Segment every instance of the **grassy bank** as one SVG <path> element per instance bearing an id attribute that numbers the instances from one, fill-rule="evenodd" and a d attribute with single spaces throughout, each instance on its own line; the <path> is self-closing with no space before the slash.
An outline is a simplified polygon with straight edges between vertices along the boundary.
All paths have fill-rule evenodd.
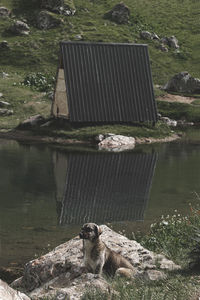
<path id="1" fill-rule="evenodd" d="M 200 295 L 200 284 L 199 280 L 200 268 L 200 249 L 199 245 L 200 235 L 200 206 L 194 208 L 190 206 L 189 209 L 188 216 L 181 216 L 176 210 L 172 216 L 163 216 L 155 223 L 151 225 L 150 232 L 144 236 L 136 237 L 137 241 L 141 243 L 144 247 L 157 253 L 161 253 L 181 266 L 181 271 L 169 272 L 167 279 L 154 282 L 146 281 L 139 279 L 133 281 L 129 281 L 121 279 L 114 279 L 111 283 L 112 287 L 116 290 L 116 294 L 111 297 L 98 291 L 89 291 L 83 296 L 82 300 L 103 299 L 122 299 L 127 300 L 131 299 L 142 300 L 140 299 L 148 300 L 153 299 L 157 300 L 172 299 L 178 299 L 182 300 L 197 299 L 197 295 Z"/>

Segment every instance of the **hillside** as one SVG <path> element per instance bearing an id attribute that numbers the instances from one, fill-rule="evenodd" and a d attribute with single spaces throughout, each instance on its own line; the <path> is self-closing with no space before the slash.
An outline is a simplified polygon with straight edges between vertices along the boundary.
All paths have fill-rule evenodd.
<path id="1" fill-rule="evenodd" d="M 149 50 L 154 84 L 163 84 L 172 76 L 176 73 L 186 70 L 195 77 L 200 77 L 200 71 L 199 67 L 200 57 L 200 2 L 195 0 L 143 0 L 139 1 L 133 0 L 128 0 L 124 1 L 130 10 L 130 16 L 128 24 L 119 24 L 104 18 L 104 14 L 113 8 L 120 1 L 104 0 L 74 0 L 74 4 L 76 11 L 74 15 L 67 16 L 51 13 L 61 24 L 55 28 L 44 30 L 38 29 L 36 25 L 36 20 L 39 13 L 41 0 L 0 0 L 0 6 L 4 6 L 12 10 L 11 17 L 5 18 L 0 18 L 0 43 L 6 39 L 9 49 L 0 49 L 0 72 L 5 72 L 10 75 L 6 81 L 0 78 L 1 90 L 3 93 L 6 101 L 10 102 L 18 115 L 18 120 L 22 119 L 28 115 L 43 110 L 46 115 L 50 108 L 50 100 L 43 94 L 29 88 L 19 86 L 18 83 L 22 81 L 27 74 L 38 72 L 45 73 L 55 76 L 58 63 L 59 43 L 62 40 L 77 40 L 103 42 L 115 42 L 144 43 L 149 45 Z M 170 47 L 168 52 L 162 52 L 158 47 L 158 42 L 153 40 L 145 40 L 140 38 L 140 31 L 147 30 L 151 32 L 155 32 L 160 38 L 165 37 L 176 36 L 180 47 L 177 51 Z M 26 21 L 30 28 L 30 34 L 21 36 L 12 33 L 8 30 L 15 20 L 19 20 Z M 7 116 L 1 123 L 1 127 L 11 127 L 7 123 Z M 30 100 L 32 98 L 32 104 L 27 104 Z M 13 118 L 13 125 L 17 123 Z M 37 106 L 36 102 L 43 103 Z M 21 102 L 21 108 L 18 107 Z M 72 4 L 72 1 L 67 0 Z"/>

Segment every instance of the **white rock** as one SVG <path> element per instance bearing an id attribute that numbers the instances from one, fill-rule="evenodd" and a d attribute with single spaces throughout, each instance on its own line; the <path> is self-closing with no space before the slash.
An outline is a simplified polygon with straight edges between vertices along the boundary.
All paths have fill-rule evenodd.
<path id="1" fill-rule="evenodd" d="M 8 284 L 4 282 L 0 279 L 0 300 L 30 300 L 30 298 L 24 294 L 18 291 L 16 291 L 10 287 L 9 286 Z"/>
<path id="2" fill-rule="evenodd" d="M 133 149 L 135 146 L 135 138 L 133 137 L 129 137 L 121 135 L 116 135 L 110 134 L 98 144 L 100 150 L 118 151 L 122 151 L 130 149 Z"/>

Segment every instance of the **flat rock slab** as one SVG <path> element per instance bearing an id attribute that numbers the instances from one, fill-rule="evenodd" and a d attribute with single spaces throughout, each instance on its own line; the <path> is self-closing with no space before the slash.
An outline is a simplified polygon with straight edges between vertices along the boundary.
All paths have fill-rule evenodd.
<path id="1" fill-rule="evenodd" d="M 103 290 L 109 290 L 108 282 L 104 279 L 94 274 L 88 273 L 84 273 L 83 263 L 82 242 L 78 237 L 75 238 L 55 248 L 54 250 L 39 258 L 31 261 L 26 264 L 24 271 L 24 276 L 13 282 L 12 287 L 24 290 L 32 299 L 40 299 L 40 297 L 56 295 L 63 292 L 70 299 L 80 299 L 83 294 L 87 289 L 88 285 L 91 288 L 99 287 Z M 158 280 L 166 277 L 165 270 L 175 270 L 181 268 L 170 260 L 161 255 L 156 254 L 146 249 L 134 240 L 131 240 L 115 232 L 105 225 L 102 225 L 102 239 L 106 244 L 110 248 L 118 253 L 120 253 L 130 261 L 135 268 L 136 275 L 144 279 L 153 280 Z"/>

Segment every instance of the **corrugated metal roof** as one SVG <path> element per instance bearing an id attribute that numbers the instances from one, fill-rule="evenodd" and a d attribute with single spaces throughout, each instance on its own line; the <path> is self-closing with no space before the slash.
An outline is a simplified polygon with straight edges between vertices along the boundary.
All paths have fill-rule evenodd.
<path id="1" fill-rule="evenodd" d="M 64 68 L 70 120 L 73 122 L 126 122 L 157 121 L 157 113 L 154 96 L 152 79 L 147 45 L 131 44 L 117 44 L 73 42 L 61 42 L 61 49 Z"/>
<path id="2" fill-rule="evenodd" d="M 151 154 L 135 153 L 121 153 L 119 154 L 70 154 L 68 157 L 66 182 L 61 213 L 59 219 L 61 224 L 81 224 L 87 222 L 93 222 L 100 223 L 116 221 L 129 221 L 142 220 L 148 199 L 157 157 L 156 153 Z"/>

